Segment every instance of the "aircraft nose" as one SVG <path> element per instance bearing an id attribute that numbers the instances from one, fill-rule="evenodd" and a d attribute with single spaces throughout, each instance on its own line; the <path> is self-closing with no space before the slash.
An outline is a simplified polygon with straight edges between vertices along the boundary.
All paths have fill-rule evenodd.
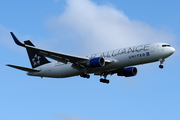
<path id="1" fill-rule="evenodd" d="M 164 51 L 167 56 L 171 56 L 175 51 L 176 50 L 172 47 L 167 47 L 167 49 L 164 49 Z"/>
<path id="2" fill-rule="evenodd" d="M 175 51 L 175 50 L 172 46 L 171 51 L 172 55 Z"/>
<path id="3" fill-rule="evenodd" d="M 168 50 L 169 55 L 172 55 L 175 51 L 176 50 L 172 47 L 171 46 Z"/>

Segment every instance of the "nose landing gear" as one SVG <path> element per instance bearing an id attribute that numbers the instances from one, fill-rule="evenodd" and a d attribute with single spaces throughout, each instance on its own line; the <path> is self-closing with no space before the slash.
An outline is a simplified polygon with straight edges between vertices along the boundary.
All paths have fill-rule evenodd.
<path id="1" fill-rule="evenodd" d="M 163 65 L 159 65 L 159 68 L 163 69 L 164 66 Z"/>
<path id="2" fill-rule="evenodd" d="M 159 68 L 163 69 L 165 67 L 162 65 L 165 60 L 166 59 L 161 59 L 159 60 L 160 62 Z"/>

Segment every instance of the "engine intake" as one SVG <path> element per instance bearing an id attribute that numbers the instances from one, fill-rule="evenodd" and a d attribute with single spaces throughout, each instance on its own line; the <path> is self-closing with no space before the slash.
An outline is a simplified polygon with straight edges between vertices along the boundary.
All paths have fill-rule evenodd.
<path id="1" fill-rule="evenodd" d="M 135 76 L 137 73 L 137 68 L 135 67 L 127 67 L 129 68 L 125 68 L 117 73 L 118 76 L 123 76 L 128 77 Z"/>
<path id="2" fill-rule="evenodd" d="M 105 62 L 104 58 L 100 57 L 98 57 L 94 58 L 90 59 L 90 60 L 87 64 L 87 66 L 92 67 L 103 67 L 105 64 Z"/>

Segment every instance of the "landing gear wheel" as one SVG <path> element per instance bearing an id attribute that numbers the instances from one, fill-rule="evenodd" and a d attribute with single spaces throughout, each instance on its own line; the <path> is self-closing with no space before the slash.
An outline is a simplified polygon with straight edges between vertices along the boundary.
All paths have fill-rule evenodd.
<path id="1" fill-rule="evenodd" d="M 90 77 L 90 75 L 87 75 L 87 79 L 91 78 Z"/>
<path id="2" fill-rule="evenodd" d="M 108 85 L 110 81 L 108 80 L 106 80 L 106 82 Z"/>
<path id="3" fill-rule="evenodd" d="M 84 74 L 80 74 L 80 78 L 81 77 L 89 79 L 90 77 L 90 75 Z"/>
<path id="4" fill-rule="evenodd" d="M 105 80 L 102 78 L 101 77 L 100 82 L 103 82 Z"/>
<path id="5" fill-rule="evenodd" d="M 100 82 L 109 84 L 110 81 L 106 79 L 101 78 L 100 81 Z"/>
<path id="6" fill-rule="evenodd" d="M 159 68 L 163 69 L 163 65 L 159 65 Z"/>

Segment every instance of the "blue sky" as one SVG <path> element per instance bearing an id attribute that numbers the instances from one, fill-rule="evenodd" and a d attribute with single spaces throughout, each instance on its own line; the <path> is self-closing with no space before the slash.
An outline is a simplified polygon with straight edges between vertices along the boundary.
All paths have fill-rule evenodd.
<path id="1" fill-rule="evenodd" d="M 175 0 L 165 0 L 167 1 L 157 0 L 146 1 L 140 0 L 119 0 L 121 1 L 113 0 L 62 0 L 34 1 L 36 0 L 26 1 L 21 0 L 17 1 L 1 1 L 0 14 L 0 49 L 1 53 L 0 76 L 0 120 L 37 120 L 41 119 L 46 120 L 134 120 L 179 120 L 180 103 L 179 72 L 179 55 L 180 23 L 179 25 L 180 18 L 177 14 L 180 12 L 179 1 Z M 15 45 L 9 33 L 13 31 L 21 41 L 30 39 L 36 46 L 65 53 L 84 56 L 90 54 L 139 44 L 157 42 L 166 42 L 172 45 L 177 50 L 172 56 L 166 59 L 163 70 L 158 68 L 159 62 L 142 65 L 137 66 L 138 70 L 137 76 L 129 78 L 115 76 L 107 76 L 111 83 L 107 85 L 99 82 L 99 77 L 91 75 L 91 79 L 87 80 L 79 77 L 75 77 L 62 79 L 58 79 L 33 77 L 27 76 L 25 72 L 19 71 L 5 66 L 5 64 L 12 64 L 30 67 L 30 63 L 27 55 L 25 49 Z"/>

